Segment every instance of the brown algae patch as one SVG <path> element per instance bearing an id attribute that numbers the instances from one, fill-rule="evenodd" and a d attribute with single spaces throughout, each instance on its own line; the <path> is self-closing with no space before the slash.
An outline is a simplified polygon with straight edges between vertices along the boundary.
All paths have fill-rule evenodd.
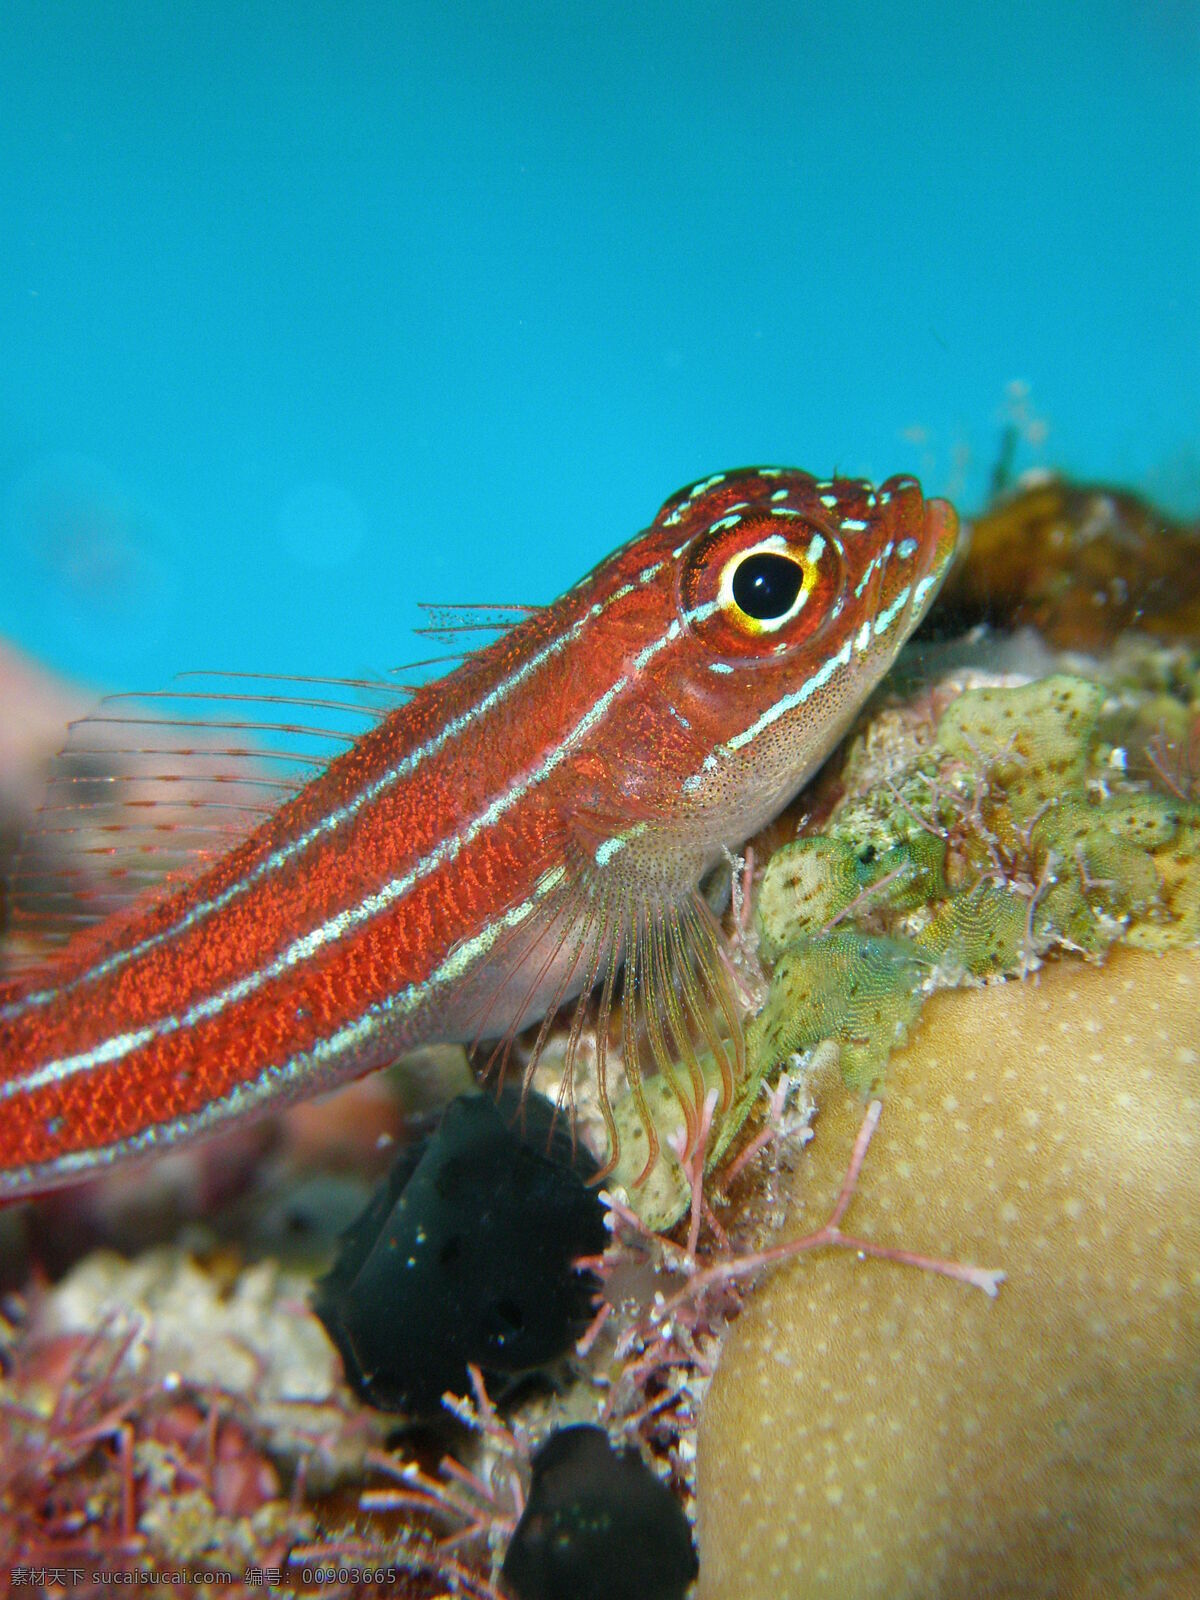
<path id="1" fill-rule="evenodd" d="M 1043 475 L 1029 480 L 973 520 L 968 548 L 950 574 L 939 601 L 940 608 L 964 631 L 976 622 L 1001 618 L 1008 629 L 1031 625 L 1054 647 L 1097 652 L 1108 650 L 1131 627 L 1161 639 L 1192 641 L 1200 634 L 1200 523 L 1175 520 L 1130 492 Z"/>

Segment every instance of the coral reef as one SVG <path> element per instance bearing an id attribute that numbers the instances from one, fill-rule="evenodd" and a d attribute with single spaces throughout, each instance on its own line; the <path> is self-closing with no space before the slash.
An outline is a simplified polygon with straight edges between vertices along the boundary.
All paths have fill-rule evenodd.
<path id="1" fill-rule="evenodd" d="M 847 1082 L 865 1089 L 883 1077 L 889 1053 L 905 1037 L 929 991 L 955 983 L 1030 974 L 1051 954 L 1072 951 L 1099 958 L 1117 939 L 1160 950 L 1200 940 L 1200 805 L 1146 762 L 1139 776 L 1113 735 L 1146 720 L 1145 695 L 1131 672 L 1115 686 L 1097 681 L 1081 669 L 1015 684 L 965 686 L 960 674 L 939 681 L 921 704 L 901 712 L 903 762 L 879 765 L 879 728 L 868 727 L 851 750 L 842 773 L 843 792 L 817 832 L 780 848 L 767 864 L 759 897 L 760 953 L 775 962 L 770 994 L 747 1034 L 754 1079 L 761 1079 L 778 1060 L 828 1038 L 839 1042 Z M 1195 691 L 1197 659 L 1188 653 L 1179 666 L 1191 693 Z"/>
<path id="2" fill-rule="evenodd" d="M 977 543 L 950 596 L 950 612 L 1003 559 L 1012 569 L 995 590 L 1007 619 L 1037 623 L 1052 644 L 1105 645 L 1103 657 L 1056 654 L 1029 636 L 926 650 L 924 678 L 903 701 L 875 707 L 798 809 L 791 840 L 773 830 L 757 899 L 757 950 L 772 974 L 766 1003 L 747 1029 L 752 1082 L 767 1083 L 782 1058 L 816 1101 L 815 1140 L 793 1167 L 791 1210 L 781 1231 L 718 1271 L 750 1281 L 766 1264 L 798 1258 L 756 1291 L 729 1334 L 703 1410 L 697 1469 L 703 1596 L 880 1597 L 1183 1597 L 1200 1585 L 1200 1382 L 1200 1218 L 1194 1194 L 1200 1139 L 1200 1037 L 1200 673 L 1193 534 L 1164 526 L 1137 505 L 1047 488 L 1040 503 L 1013 504 L 977 527 Z M 1022 518 L 1075 517 L 1039 564 Z M 992 1262 L 1006 1279 L 994 1303 L 954 1285 L 956 1260 L 967 1283 L 989 1284 L 973 1261 Z M 878 1087 L 882 1098 L 863 1124 L 861 1091 Z M 1119 629 L 1136 614 L 1161 641 Z M 1104 607 L 1095 598 L 1101 569 L 1113 579 Z"/>
<path id="3" fill-rule="evenodd" d="M 621 1160 L 588 1200 L 586 1235 L 547 1245 L 543 1190 L 522 1188 L 510 1139 L 485 1171 L 451 1115 L 432 1141 L 407 1146 L 360 1239 L 318 1291 L 337 1349 L 307 1303 L 331 1240 L 393 1151 L 469 1080 L 457 1046 L 286 1117 L 274 1132 L 102 1184 L 5 1216 L 4 1271 L 27 1284 L 31 1259 L 60 1281 L 11 1301 L 0 1325 L 0 1544 L 35 1561 L 48 1550 L 104 1555 L 140 1570 L 277 1563 L 285 1578 L 354 1564 L 377 1572 L 353 1591 L 500 1600 L 656 1591 L 611 1533 L 624 1495 L 587 1496 L 614 1469 L 699 1520 L 702 1598 L 1005 1600 L 1182 1600 L 1200 1591 L 1200 1230 L 1194 1183 L 1200 1143 L 1200 598 L 1197 530 L 1170 524 L 1128 496 L 1043 480 L 982 515 L 914 671 L 895 675 L 813 787 L 733 865 L 729 966 L 746 1006 L 746 1083 L 728 1104 L 728 1066 L 698 1037 L 686 1109 L 663 1074 L 613 1100 Z M 529 1262 L 543 1244 L 573 1291 L 555 1334 L 552 1381 L 512 1382 L 548 1357 L 515 1336 L 542 1324 L 546 1297 Z M 374 1261 L 460 1256 L 458 1280 L 423 1275 L 408 1307 L 381 1294 Z M 661 1593 L 681 1596 L 693 1568 L 683 1535 L 643 1532 L 635 1545 L 675 1550 Z M 571 1033 L 569 1016 L 550 1036 L 536 1082 L 551 1093 Z M 405 1185 L 449 1138 L 455 1158 L 424 1174 L 435 1226 Z M 604 1117 L 583 1090 L 574 1135 L 604 1147 Z M 547 1501 L 551 1478 L 576 1450 L 584 1468 Z M 361 1396 L 408 1412 L 382 1418 L 346 1387 L 338 1350 Z M 1026 632 L 948 637 L 989 618 Z M 615 1078 L 630 1040 L 606 1036 Z M 499 1344 L 465 1337 L 489 1317 Z M 569 1544 L 582 1567 L 554 1568 Z M 93 1250 L 118 1241 L 135 1260 Z"/>
<path id="4" fill-rule="evenodd" d="M 383 1426 L 349 1400 L 339 1361 L 316 1317 L 307 1309 L 308 1275 L 281 1269 L 270 1260 L 228 1274 L 218 1262 L 202 1265 L 182 1249 L 166 1247 L 146 1252 L 131 1263 L 109 1252 L 95 1252 L 34 1303 L 30 1336 L 35 1341 L 89 1336 L 102 1328 L 130 1338 L 120 1371 L 143 1386 L 170 1385 L 182 1375 L 200 1390 L 215 1389 L 253 1407 L 260 1438 L 282 1467 L 295 1467 L 302 1458 L 308 1486 L 321 1493 L 360 1476 L 366 1452 L 383 1438 Z"/>
<path id="5" fill-rule="evenodd" d="M 1002 1265 L 1007 1277 L 994 1302 L 938 1275 L 845 1252 L 811 1254 L 778 1272 L 754 1297 L 729 1334 L 703 1413 L 698 1468 L 703 1600 L 767 1593 L 785 1600 L 962 1600 L 1193 1596 L 1200 1586 L 1200 1229 L 1195 1186 L 1200 1147 L 1200 953 L 1116 950 L 1104 966 L 1065 960 L 1044 971 L 1040 985 L 1011 983 L 935 996 L 889 1066 L 882 1116 L 846 1220 L 867 1239 Z M 824 1097 L 810 1147 L 794 1178 L 789 1233 L 822 1218 L 839 1187 L 863 1112 L 857 1096 L 839 1090 Z"/>
<path id="6" fill-rule="evenodd" d="M 382 1436 L 379 1422 L 356 1406 L 340 1378 L 336 1356 L 302 1302 L 306 1284 L 265 1263 L 225 1282 L 178 1251 L 160 1250 L 129 1264 L 112 1255 L 92 1255 L 54 1288 L 37 1294 L 8 1326 L 0 1390 L 0 1545 L 10 1572 L 62 1571 L 57 1592 L 104 1596 L 114 1584 L 187 1571 L 174 1593 L 207 1592 L 205 1573 L 233 1572 L 240 1581 L 248 1567 L 285 1567 L 289 1551 L 314 1533 L 317 1520 L 297 1488 L 316 1495 L 361 1477 Z M 238 1580 L 221 1588 L 233 1600 L 254 1590 Z M 123 1572 L 122 1580 L 93 1579 L 95 1572 Z"/>

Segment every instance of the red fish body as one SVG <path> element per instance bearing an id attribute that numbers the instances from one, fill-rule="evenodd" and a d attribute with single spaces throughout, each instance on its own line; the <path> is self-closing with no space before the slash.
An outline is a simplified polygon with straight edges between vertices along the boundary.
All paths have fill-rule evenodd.
<path id="1" fill-rule="evenodd" d="M 696 888 L 708 868 L 772 817 L 824 759 L 930 603 L 954 550 L 957 520 L 945 501 L 925 501 L 914 480 L 820 482 L 796 470 L 756 469 L 717 475 L 672 497 L 649 527 L 568 591 L 390 712 L 244 840 L 189 881 L 77 936 L 51 968 L 0 993 L 0 1197 L 36 1192 L 184 1141 L 382 1065 L 418 1042 L 504 1035 L 599 987 L 606 1014 L 622 960 L 660 1071 L 689 1052 L 689 1039 L 735 1028 L 717 954 L 717 934 Z"/>

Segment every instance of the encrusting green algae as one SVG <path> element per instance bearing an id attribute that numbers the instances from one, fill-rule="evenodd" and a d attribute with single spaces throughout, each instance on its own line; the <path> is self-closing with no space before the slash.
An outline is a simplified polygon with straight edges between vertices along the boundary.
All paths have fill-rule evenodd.
<path id="1" fill-rule="evenodd" d="M 897 1038 L 914 1016 L 913 997 L 934 987 L 1026 973 L 1053 953 L 1069 950 L 1098 957 L 1117 939 L 1158 950 L 1200 939 L 1200 804 L 1184 792 L 1174 792 L 1151 765 L 1143 776 L 1131 772 L 1128 751 L 1113 742 L 1113 718 L 1127 725 L 1138 704 L 1132 686 L 1103 684 L 1079 669 L 1013 685 L 963 688 L 937 717 L 924 748 L 906 767 L 859 791 L 854 785 L 855 752 L 851 751 L 843 777 L 848 789 L 819 833 L 778 850 L 766 867 L 759 904 L 762 951 L 776 961 L 769 1000 L 751 1029 L 756 1072 L 766 1072 L 782 1036 L 778 1017 L 788 1015 L 787 1036 L 806 1046 L 815 1027 L 843 1041 L 847 1081 L 867 1089 L 886 1063 L 888 1044 L 876 1028 L 871 1049 L 855 1048 L 862 1006 L 895 1016 Z M 847 954 L 856 939 L 860 986 L 847 990 Z M 845 999 L 829 1019 L 827 996 L 841 993 Z M 914 988 L 914 968 L 926 975 Z"/>

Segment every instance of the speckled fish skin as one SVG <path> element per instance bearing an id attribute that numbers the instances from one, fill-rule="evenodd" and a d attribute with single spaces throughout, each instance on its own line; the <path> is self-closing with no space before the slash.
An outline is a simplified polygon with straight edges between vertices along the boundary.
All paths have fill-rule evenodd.
<path id="1" fill-rule="evenodd" d="M 914 479 L 821 481 L 793 469 L 755 468 L 715 475 L 672 496 L 647 528 L 568 591 L 391 712 L 241 844 L 176 892 L 77 937 L 50 974 L 0 993 L 0 1197 L 33 1193 L 189 1140 L 379 1066 L 420 1042 L 502 1034 L 594 983 L 622 953 L 615 922 L 604 963 L 580 964 L 568 937 L 583 904 L 609 906 L 616 891 L 643 906 L 684 901 L 713 862 L 771 818 L 825 758 L 930 604 L 954 551 L 958 519 L 946 501 L 924 499 Z M 786 615 L 755 619 L 740 607 L 733 580 L 749 555 L 791 562 L 797 595 Z"/>

